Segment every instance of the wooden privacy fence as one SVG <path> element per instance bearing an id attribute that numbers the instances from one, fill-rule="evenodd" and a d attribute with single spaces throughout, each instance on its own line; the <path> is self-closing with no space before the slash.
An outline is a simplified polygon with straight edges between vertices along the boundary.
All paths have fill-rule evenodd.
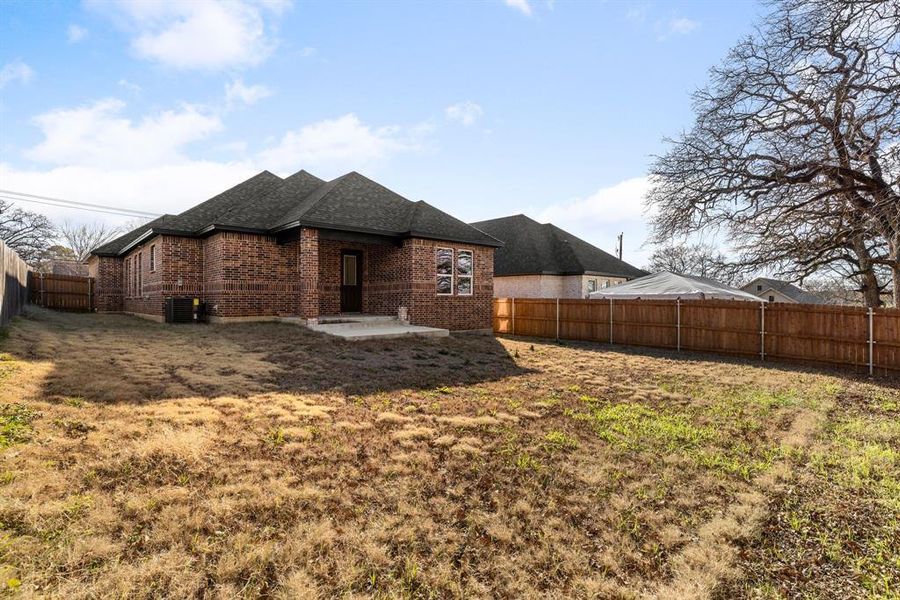
<path id="1" fill-rule="evenodd" d="M 493 304 L 493 329 L 495 333 L 572 340 L 581 340 L 672 349 L 710 352 L 767 359 L 783 359 L 840 365 L 860 371 L 900 371 L 900 309 L 868 309 L 859 307 L 715 300 L 616 300 L 495 298 Z"/>
<path id="2" fill-rule="evenodd" d="M 29 286 L 32 303 L 46 308 L 71 311 L 92 311 L 94 307 L 94 279 L 89 277 L 37 273 L 33 272 L 29 274 Z"/>
<path id="3" fill-rule="evenodd" d="M 27 278 L 29 271 L 28 265 L 11 249 L 0 239 L 0 262 L 3 266 L 4 274 L 3 280 L 0 284 L 0 293 L 2 293 L 2 305 L 0 305 L 0 327 L 8 324 L 11 318 L 21 312 L 28 300 Z"/>

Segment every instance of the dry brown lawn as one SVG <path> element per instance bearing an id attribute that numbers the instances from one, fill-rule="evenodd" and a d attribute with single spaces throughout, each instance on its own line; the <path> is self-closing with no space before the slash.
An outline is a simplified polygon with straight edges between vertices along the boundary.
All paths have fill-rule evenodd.
<path id="1" fill-rule="evenodd" d="M 293 325 L 165 326 L 123 316 L 62 314 L 34 309 L 14 322 L 0 345 L 0 585 L 19 597 L 100 598 L 458 598 L 897 598 L 900 593 L 900 396 L 896 381 L 870 380 L 821 371 L 616 347 L 483 337 L 350 343 L 314 334 Z"/>

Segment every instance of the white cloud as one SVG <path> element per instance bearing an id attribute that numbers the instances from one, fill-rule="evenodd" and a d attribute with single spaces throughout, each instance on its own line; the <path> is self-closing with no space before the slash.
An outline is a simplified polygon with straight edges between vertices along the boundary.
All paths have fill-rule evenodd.
<path id="1" fill-rule="evenodd" d="M 112 168 L 128 166 L 145 166 L 172 163 L 185 159 L 182 150 L 185 145 L 205 138 L 223 128 L 218 117 L 203 114 L 197 107 L 186 105 L 177 110 L 169 110 L 145 117 L 137 124 L 122 115 L 126 103 L 114 98 L 108 98 L 83 107 L 53 110 L 35 117 L 34 121 L 44 134 L 44 140 L 34 147 L 26 151 L 25 156 L 31 160 L 59 165 L 76 165 Z"/>
<path id="2" fill-rule="evenodd" d="M 79 42 L 86 38 L 88 34 L 88 30 L 87 29 L 76 24 L 69 24 L 67 31 L 67 38 L 69 43 L 74 44 Z"/>
<path id="3" fill-rule="evenodd" d="M 538 213 L 537 221 L 550 222 L 588 241 L 613 254 L 616 236 L 624 231 L 624 259 L 639 267 L 647 258 L 649 253 L 641 248 L 647 237 L 646 215 L 644 208 L 644 198 L 649 188 L 649 180 L 644 176 L 624 180 L 611 186 L 601 188 L 586 198 L 575 198 L 548 206 Z"/>
<path id="4" fill-rule="evenodd" d="M 625 17 L 627 20 L 637 24 L 641 24 L 645 22 L 650 8 L 646 3 L 630 3 L 625 13 Z"/>
<path id="5" fill-rule="evenodd" d="M 6 189 L 159 213 L 177 213 L 244 180 L 265 168 L 287 175 L 305 167 L 327 178 L 355 169 L 372 169 L 399 153 L 420 151 L 433 128 L 428 122 L 412 126 L 371 126 L 352 114 L 310 123 L 270 141 L 262 152 L 249 152 L 243 140 L 216 143 L 212 135 L 225 129 L 218 116 L 209 115 L 196 106 L 186 105 L 129 119 L 124 101 L 111 97 L 82 106 L 61 108 L 38 115 L 32 120 L 42 131 L 43 140 L 22 154 L 36 165 L 0 163 L 0 177 Z M 36 209 L 55 218 L 89 219 L 102 218 L 114 224 L 128 219 L 43 206 Z M 225 157 L 220 160 L 198 160 L 189 155 L 191 144 L 201 141 Z"/>
<path id="6" fill-rule="evenodd" d="M 143 88 L 139 85 L 122 78 L 116 84 L 134 94 L 138 94 L 142 92 Z"/>
<path id="7" fill-rule="evenodd" d="M 483 114 L 483 110 L 481 106 L 471 101 L 464 101 L 450 106 L 445 109 L 445 113 L 448 119 L 458 122 L 466 126 L 474 124 Z"/>
<path id="8" fill-rule="evenodd" d="M 504 0 L 505 4 L 510 7 L 515 9 L 527 16 L 532 16 L 532 8 L 528 0 Z"/>
<path id="9" fill-rule="evenodd" d="M 275 44 L 266 25 L 266 18 L 279 15 L 291 5 L 286 1 L 270 1 L 234 0 L 227 2 L 217 2 L 213 0 L 193 0 L 186 2 L 175 0 L 162 0 L 154 2 L 124 2 L 116 0 L 93 0 L 89 3 L 113 19 L 132 34 L 132 48 L 138 56 L 168 66 L 180 69 L 204 69 L 211 70 L 259 64 L 269 56 Z"/>
<path id="10" fill-rule="evenodd" d="M 687 35 L 696 29 L 700 26 L 700 22 L 684 17 L 680 17 L 678 18 L 674 18 L 669 21 L 667 25 L 668 33 L 675 35 Z"/>
<path id="11" fill-rule="evenodd" d="M 19 59 L 5 64 L 0 71 L 0 89 L 2 89 L 8 84 L 14 81 L 19 81 L 23 83 L 27 83 L 34 77 L 34 72 L 31 67 Z"/>
<path id="12" fill-rule="evenodd" d="M 47 196 L 158 213 L 178 213 L 250 177 L 258 171 L 254 165 L 244 162 L 186 161 L 178 163 L 134 168 L 74 165 L 42 169 L 22 169 L 0 162 L 0 180 L 5 188 Z M 36 210 L 57 220 L 70 219 L 77 221 L 101 220 L 117 225 L 130 221 L 130 217 L 118 217 L 100 213 L 38 205 L 24 205 L 30 210 Z"/>
<path id="13" fill-rule="evenodd" d="M 314 56 L 317 54 L 317 49 L 313 47 L 303 47 L 300 52 L 300 56 L 306 58 Z"/>
<path id="14" fill-rule="evenodd" d="M 336 118 L 319 121 L 285 133 L 277 144 L 259 154 L 258 162 L 266 168 L 281 173 L 291 173 L 302 167 L 322 168 L 326 176 L 360 168 L 386 159 L 398 153 L 422 150 L 423 139 L 431 130 L 429 123 L 412 127 L 392 126 L 373 127 L 363 122 L 353 113 Z"/>
<path id="15" fill-rule="evenodd" d="M 263 85 L 245 85 L 240 78 L 226 85 L 226 102 L 229 107 L 239 103 L 247 105 L 251 105 L 262 99 L 270 96 L 273 94 L 272 90 Z"/>

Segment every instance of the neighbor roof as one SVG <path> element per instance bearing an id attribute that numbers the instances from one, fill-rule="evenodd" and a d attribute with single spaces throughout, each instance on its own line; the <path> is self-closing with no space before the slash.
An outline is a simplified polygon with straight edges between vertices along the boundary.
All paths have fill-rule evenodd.
<path id="1" fill-rule="evenodd" d="M 474 227 L 502 241 L 505 245 L 495 252 L 494 276 L 504 276 L 534 274 L 563 275 L 596 274 L 617 277 L 632 278 L 644 276 L 646 272 L 627 263 L 552 224 L 542 224 L 522 214 L 473 223 Z"/>
<path id="2" fill-rule="evenodd" d="M 751 294 L 708 278 L 680 274 L 667 271 L 663 271 L 590 293 L 589 298 L 594 299 L 608 298 L 619 299 L 723 299 L 760 302 L 759 298 Z"/>
<path id="3" fill-rule="evenodd" d="M 164 215 L 94 250 L 95 255 L 117 255 L 128 250 L 133 244 L 157 234 L 200 236 L 218 230 L 227 230 L 271 234 L 301 226 L 382 235 L 400 238 L 417 237 L 497 247 L 503 245 L 497 239 L 422 201 L 413 202 L 356 172 L 352 172 L 328 182 L 302 170 L 284 179 L 265 171 L 177 215 Z"/>
<path id="4" fill-rule="evenodd" d="M 762 277 L 758 277 L 741 288 L 746 291 L 760 296 L 771 289 L 781 293 L 786 296 L 799 303 L 814 304 L 825 304 L 826 300 L 814 293 L 804 290 L 789 282 L 781 280 Z M 762 285 L 762 290 L 758 292 L 754 291 L 757 285 Z"/>

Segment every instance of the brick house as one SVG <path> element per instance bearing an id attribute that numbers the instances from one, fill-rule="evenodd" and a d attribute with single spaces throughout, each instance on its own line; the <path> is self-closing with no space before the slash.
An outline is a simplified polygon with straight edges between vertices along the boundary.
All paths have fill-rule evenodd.
<path id="1" fill-rule="evenodd" d="M 495 297 L 548 298 L 587 298 L 589 293 L 646 275 L 646 272 L 629 264 L 552 224 L 542 224 L 522 214 L 474 223 L 472 225 L 502 242 L 503 246 L 497 250 L 494 267 L 494 293 Z"/>
<path id="2" fill-rule="evenodd" d="M 309 319 L 342 314 L 396 315 L 404 307 L 412 324 L 455 330 L 490 329 L 494 250 L 502 244 L 492 237 L 422 201 L 413 202 L 353 171 L 327 183 L 303 170 L 284 179 L 265 171 L 178 215 L 164 215 L 94 250 L 88 265 L 96 280 L 96 304 L 101 311 L 124 312 L 163 321 L 166 297 L 195 297 L 205 301 L 212 321 L 264 320 L 287 316 Z"/>

